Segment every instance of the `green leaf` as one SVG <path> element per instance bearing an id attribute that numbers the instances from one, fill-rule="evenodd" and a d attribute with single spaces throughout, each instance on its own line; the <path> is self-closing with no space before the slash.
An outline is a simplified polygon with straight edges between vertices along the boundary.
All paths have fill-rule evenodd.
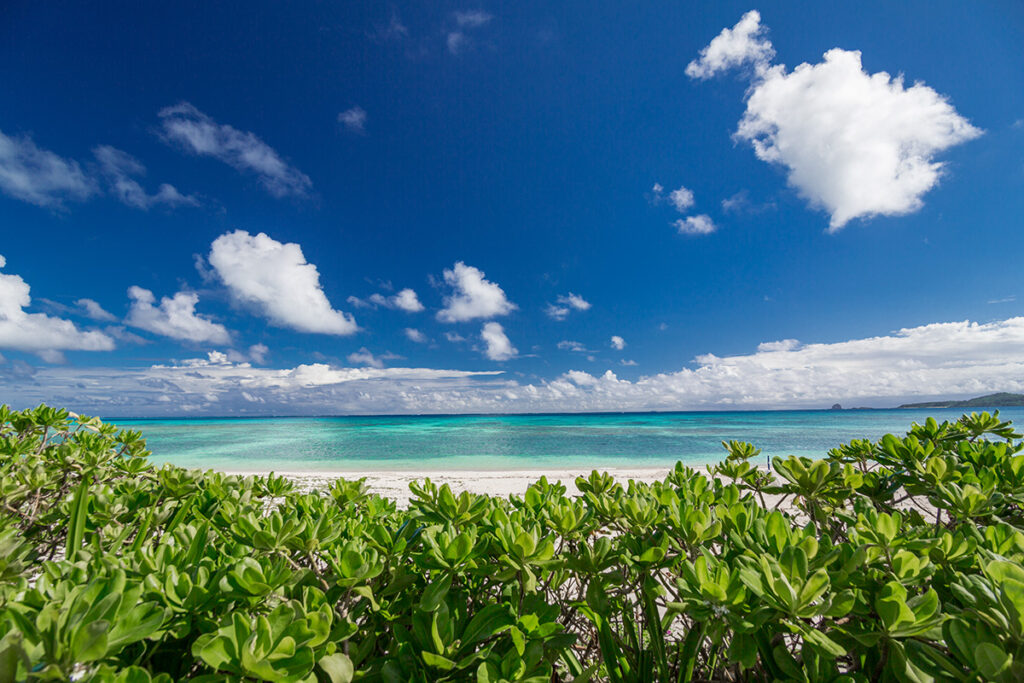
<path id="1" fill-rule="evenodd" d="M 354 674 L 354 669 L 351 661 L 348 656 L 342 653 L 337 653 L 321 658 L 318 662 L 319 667 L 325 672 L 332 683 L 350 683 Z"/>
<path id="2" fill-rule="evenodd" d="M 451 587 L 452 578 L 451 574 L 447 574 L 439 580 L 434 580 L 424 591 L 421 596 L 419 608 L 427 612 L 432 612 L 436 610 L 443 601 Z"/>
<path id="3" fill-rule="evenodd" d="M 65 558 L 69 561 L 75 561 L 78 552 L 82 547 L 90 497 L 89 491 L 90 481 L 84 477 L 75 491 L 72 503 L 71 513 L 68 522 L 68 528 L 65 552 Z"/>
<path id="4" fill-rule="evenodd" d="M 974 650 L 974 660 L 983 676 L 989 680 L 994 680 L 1010 667 L 1013 661 L 1013 656 L 992 643 L 985 642 L 977 645 Z"/>
<path id="5" fill-rule="evenodd" d="M 106 655 L 108 641 L 107 634 L 111 624 L 103 619 L 82 624 L 75 633 L 71 642 L 71 654 L 76 662 L 89 662 L 98 660 Z"/>
<path id="6" fill-rule="evenodd" d="M 449 671 L 455 668 L 456 664 L 454 661 L 438 654 L 432 653 L 428 651 L 423 651 L 420 653 L 424 662 L 429 666 L 445 671 Z"/>
<path id="7" fill-rule="evenodd" d="M 492 604 L 485 607 L 475 614 L 463 632 L 462 638 L 463 644 L 470 645 L 489 638 L 496 634 L 505 630 L 515 624 L 515 619 L 506 604 Z"/>

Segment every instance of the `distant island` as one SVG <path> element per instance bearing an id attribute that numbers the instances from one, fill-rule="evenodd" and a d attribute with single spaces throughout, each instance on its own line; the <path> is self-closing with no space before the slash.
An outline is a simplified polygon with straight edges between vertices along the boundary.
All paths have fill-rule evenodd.
<path id="1" fill-rule="evenodd" d="M 1015 407 L 1024 406 L 1024 394 L 1020 394 L 1001 392 L 964 400 L 950 401 L 939 401 L 904 404 L 897 407 L 900 409 L 960 408 L 997 407 Z"/>

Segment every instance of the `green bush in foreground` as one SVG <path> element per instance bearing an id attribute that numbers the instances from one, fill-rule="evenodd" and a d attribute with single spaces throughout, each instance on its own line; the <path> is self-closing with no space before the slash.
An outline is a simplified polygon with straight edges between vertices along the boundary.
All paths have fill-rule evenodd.
<path id="1" fill-rule="evenodd" d="M 620 483 L 598 472 L 576 481 L 583 497 L 566 497 L 564 487 L 541 478 L 520 497 L 497 499 L 418 482 L 408 511 L 366 491 L 364 483 L 338 480 L 328 491 L 300 494 L 282 477 L 243 477 L 149 465 L 142 435 L 47 407 L 22 412 L 0 409 L 0 680 L 158 681 L 584 681 L 1016 681 L 1024 679 L 1024 442 L 998 415 L 973 414 L 953 423 L 914 425 L 908 435 L 840 445 L 821 460 L 774 458 L 771 473 L 753 468 L 754 446 L 731 441 L 727 459 L 704 475 L 678 464 L 662 483 Z"/>

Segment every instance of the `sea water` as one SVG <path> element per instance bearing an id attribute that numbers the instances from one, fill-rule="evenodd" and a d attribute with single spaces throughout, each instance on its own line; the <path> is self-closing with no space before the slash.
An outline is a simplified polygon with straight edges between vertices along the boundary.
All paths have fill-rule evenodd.
<path id="1" fill-rule="evenodd" d="M 725 453 L 721 441 L 745 440 L 762 449 L 759 465 L 772 456 L 822 457 L 831 448 L 858 438 L 877 439 L 887 433 L 904 434 L 914 421 L 923 422 L 928 416 L 955 421 L 964 410 L 871 410 L 518 415 L 330 417 L 288 418 L 112 419 L 123 428 L 141 429 L 155 460 L 181 466 L 255 472 L 349 471 L 384 470 L 396 471 L 509 470 L 668 467 L 679 461 L 696 468 L 720 460 Z M 1024 427 L 1024 408 L 1002 408 L 1001 417 Z"/>

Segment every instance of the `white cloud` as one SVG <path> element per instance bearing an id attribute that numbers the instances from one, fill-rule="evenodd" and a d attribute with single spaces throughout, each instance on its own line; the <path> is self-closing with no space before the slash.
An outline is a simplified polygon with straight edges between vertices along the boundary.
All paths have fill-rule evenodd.
<path id="1" fill-rule="evenodd" d="M 216 158 L 241 172 L 248 172 L 256 174 L 265 188 L 275 197 L 307 195 L 312 186 L 310 178 L 284 161 L 278 153 L 253 133 L 238 130 L 229 125 L 218 123 L 189 103 L 184 102 L 159 111 L 164 139 L 180 146 L 189 153 Z"/>
<path id="2" fill-rule="evenodd" d="M 854 218 L 901 215 L 917 211 L 923 206 L 922 196 L 938 183 L 945 165 L 933 159 L 940 152 L 981 135 L 981 131 L 960 116 L 942 95 L 920 82 L 905 88 L 902 75 L 894 78 L 885 72 L 870 74 L 863 70 L 860 52 L 831 48 L 819 64 L 801 64 L 789 73 L 784 65 L 768 65 L 772 54 L 770 42 L 760 39 L 759 15 L 750 11 L 731 32 L 724 31 L 688 69 L 690 76 L 704 78 L 742 63 L 753 62 L 756 67 L 747 97 L 747 107 L 734 137 L 751 143 L 759 159 L 786 167 L 789 184 L 812 205 L 830 213 L 829 231 L 836 232 Z M 711 49 L 728 33 L 727 48 Z"/>
<path id="3" fill-rule="evenodd" d="M 261 365 L 265 364 L 267 355 L 269 355 L 270 351 L 266 344 L 254 344 L 249 347 L 249 359 Z"/>
<path id="4" fill-rule="evenodd" d="M 141 345 L 149 344 L 150 340 L 144 338 L 134 333 L 129 331 L 122 325 L 106 326 L 103 331 L 110 336 L 117 340 L 132 344 Z"/>
<path id="5" fill-rule="evenodd" d="M 472 43 L 468 33 L 489 23 L 493 17 L 488 13 L 480 10 L 454 12 L 453 17 L 457 29 L 448 32 L 446 39 L 447 50 L 453 55 L 457 55 Z"/>
<path id="6" fill-rule="evenodd" d="M 151 291 L 138 286 L 131 286 L 128 291 L 128 296 L 133 300 L 125 322 L 131 326 L 174 339 L 199 343 L 230 344 L 230 335 L 224 326 L 196 313 L 195 308 L 199 300 L 197 294 L 188 292 L 178 292 L 172 297 L 163 297 L 158 306 L 154 306 L 155 298 Z"/>
<path id="7" fill-rule="evenodd" d="M 254 361 L 261 364 L 265 363 L 267 355 L 269 354 L 269 348 L 263 344 L 256 344 L 249 347 L 249 355 Z"/>
<path id="8" fill-rule="evenodd" d="M 404 331 L 405 336 L 412 341 L 416 343 L 425 343 L 429 340 L 422 332 L 416 329 L 412 328 L 406 328 Z"/>
<path id="9" fill-rule="evenodd" d="M 445 332 L 444 335 L 447 340 L 452 343 L 460 343 L 465 342 L 468 340 L 461 335 L 453 332 Z"/>
<path id="10" fill-rule="evenodd" d="M 621 359 L 623 360 L 620 360 L 620 364 L 624 366 L 637 366 L 637 362 L 634 360 L 629 359 L 629 360 L 625 359 Z"/>
<path id="11" fill-rule="evenodd" d="M 664 189 L 663 185 L 657 182 L 656 181 L 652 187 L 652 192 L 655 196 L 659 196 L 663 193 Z"/>
<path id="12" fill-rule="evenodd" d="M 570 311 L 569 307 L 553 304 L 548 304 L 544 310 L 546 315 L 555 320 L 562 321 L 569 315 Z"/>
<path id="13" fill-rule="evenodd" d="M 380 307 L 402 310 L 411 314 L 425 310 L 415 291 L 406 287 L 390 297 L 380 293 L 373 293 L 365 300 L 355 296 L 348 296 L 347 301 L 355 307 L 373 309 Z"/>
<path id="14" fill-rule="evenodd" d="M 569 306 L 577 310 L 583 311 L 591 309 L 591 304 L 582 297 L 571 292 L 566 295 L 560 295 L 557 300 L 558 302 Z"/>
<path id="15" fill-rule="evenodd" d="M 486 344 L 485 354 L 487 358 L 496 361 L 504 361 L 516 357 L 518 352 L 505 333 L 502 325 L 496 322 L 488 322 L 483 325 L 481 333 L 481 338 Z"/>
<path id="16" fill-rule="evenodd" d="M 589 350 L 580 342 L 569 340 L 565 340 L 558 342 L 557 347 L 560 350 L 565 350 L 574 352 L 585 353 Z"/>
<path id="17" fill-rule="evenodd" d="M 356 308 L 375 308 L 375 304 L 367 300 L 362 299 L 353 295 L 347 297 L 347 302 Z"/>
<path id="18" fill-rule="evenodd" d="M 479 318 L 489 318 L 507 314 L 518 307 L 509 301 L 500 286 L 485 279 L 483 271 L 458 261 L 452 269 L 443 270 L 444 281 L 455 291 L 444 299 L 445 308 L 438 312 L 437 319 L 443 322 L 461 322 Z"/>
<path id="19" fill-rule="evenodd" d="M 108 335 L 98 331 L 81 331 L 70 321 L 40 313 L 27 313 L 24 309 L 31 304 L 30 287 L 20 276 L 0 272 L 0 348 L 35 353 L 48 362 L 58 362 L 63 361 L 62 350 L 108 351 L 115 348 L 114 340 Z M 6 266 L 5 258 L 0 255 L 0 269 Z"/>
<path id="20" fill-rule="evenodd" d="M 383 360 L 377 357 L 364 346 L 359 351 L 351 353 L 347 356 L 347 360 L 351 363 L 358 365 L 363 365 L 375 368 L 384 368 Z"/>
<path id="21" fill-rule="evenodd" d="M 451 54 L 456 55 L 460 52 L 467 43 L 468 39 L 464 33 L 460 31 L 453 31 L 448 33 L 446 40 L 447 49 Z"/>
<path id="22" fill-rule="evenodd" d="M 733 212 L 739 213 L 749 205 L 749 193 L 745 190 L 741 190 L 733 195 L 721 201 L 722 210 L 728 213 Z"/>
<path id="23" fill-rule="evenodd" d="M 795 351 L 800 345 L 799 341 L 795 339 L 785 339 L 779 341 L 769 342 L 765 342 L 758 345 L 757 349 L 758 353 L 781 352 Z"/>
<path id="24" fill-rule="evenodd" d="M 681 187 L 669 193 L 668 200 L 680 214 L 685 212 L 694 205 L 695 201 L 693 192 L 682 185 Z"/>
<path id="25" fill-rule="evenodd" d="M 367 117 L 367 113 L 361 106 L 354 106 L 338 114 L 338 120 L 348 131 L 358 134 L 364 134 Z"/>
<path id="26" fill-rule="evenodd" d="M 595 376 L 576 369 L 554 380 L 526 385 L 488 373 L 422 368 L 335 368 L 322 363 L 279 369 L 225 363 L 191 366 L 186 363 L 148 368 L 93 368 L 63 367 L 23 368 L 18 377 L 4 376 L 5 401 L 21 407 L 45 402 L 66 405 L 85 413 L 161 415 L 191 412 L 210 414 L 344 414 L 663 410 L 826 407 L 836 402 L 884 407 L 917 400 L 976 396 L 999 391 L 1024 392 L 1024 321 L 1023 317 L 983 324 L 967 322 L 939 323 L 904 329 L 888 335 L 832 343 L 784 344 L 772 350 L 731 357 L 697 356 L 693 367 L 627 381 L 610 372 Z"/>
<path id="27" fill-rule="evenodd" d="M 625 348 L 626 344 L 625 340 L 621 336 L 613 335 L 610 340 L 610 346 L 617 350 L 622 350 Z"/>
<path id="28" fill-rule="evenodd" d="M 396 308 L 411 313 L 423 311 L 424 307 L 418 298 L 414 290 L 406 288 L 399 291 L 397 294 L 390 298 L 390 303 Z"/>
<path id="29" fill-rule="evenodd" d="M 260 364 L 265 364 L 270 349 L 262 343 L 258 343 L 249 347 L 246 353 L 241 353 L 234 350 L 229 350 L 226 355 L 215 351 L 210 353 L 211 359 L 216 353 L 218 357 L 223 356 L 229 361 L 237 363 L 246 363 L 250 361 Z"/>
<path id="30" fill-rule="evenodd" d="M 134 177 L 146 175 L 146 168 L 132 156 L 111 146 L 104 145 L 94 148 L 93 153 L 99 163 L 103 175 L 106 179 L 112 193 L 118 200 L 127 205 L 136 208 L 147 210 L 153 206 L 162 204 L 171 207 L 185 205 L 198 207 L 199 201 L 193 196 L 182 195 L 173 185 L 162 183 L 155 194 L 149 195 Z"/>
<path id="31" fill-rule="evenodd" d="M 75 303 L 88 317 L 101 322 L 112 322 L 116 320 L 115 316 L 107 311 L 96 301 L 88 298 L 80 298 Z"/>
<path id="32" fill-rule="evenodd" d="M 731 29 L 725 29 L 701 51 L 699 59 L 690 62 L 686 69 L 686 74 L 692 78 L 707 79 L 729 69 L 751 64 L 758 72 L 766 69 L 775 55 L 771 42 L 764 38 L 765 28 L 760 25 L 760 15 L 758 11 L 752 10 L 744 14 L 740 21 Z"/>
<path id="33" fill-rule="evenodd" d="M 723 212 L 733 214 L 759 214 L 777 208 L 774 201 L 768 201 L 757 203 L 751 201 L 748 190 L 742 189 L 731 196 L 721 201 L 721 205 Z"/>
<path id="34" fill-rule="evenodd" d="M 457 25 L 464 28 L 476 28 L 485 25 L 493 18 L 491 14 L 481 10 L 473 10 L 469 11 L 458 11 L 453 14 Z"/>
<path id="35" fill-rule="evenodd" d="M 683 219 L 676 220 L 673 224 L 677 229 L 680 234 L 693 235 L 704 235 L 714 233 L 717 227 L 706 213 L 694 216 L 689 216 Z"/>
<path id="36" fill-rule="evenodd" d="M 254 236 L 245 231 L 238 230 L 220 236 L 212 243 L 208 261 L 237 303 L 254 309 L 266 317 L 272 324 L 305 332 L 341 335 L 352 334 L 359 329 L 351 314 L 333 309 L 320 284 L 318 271 L 315 265 L 307 263 L 299 244 L 278 242 L 262 232 Z"/>
<path id="37" fill-rule="evenodd" d="M 559 295 L 556 300 L 557 304 L 548 304 L 545 309 L 545 313 L 552 318 L 560 321 L 565 319 L 573 309 L 581 311 L 589 310 L 592 305 L 582 297 L 571 292 L 565 295 Z"/>
<path id="38" fill-rule="evenodd" d="M 38 148 L 30 137 L 11 138 L 0 132 L 0 190 L 12 197 L 42 207 L 62 209 L 65 201 L 83 201 L 97 192 L 96 184 L 81 168 L 76 161 L 63 158 L 50 151 Z"/>

